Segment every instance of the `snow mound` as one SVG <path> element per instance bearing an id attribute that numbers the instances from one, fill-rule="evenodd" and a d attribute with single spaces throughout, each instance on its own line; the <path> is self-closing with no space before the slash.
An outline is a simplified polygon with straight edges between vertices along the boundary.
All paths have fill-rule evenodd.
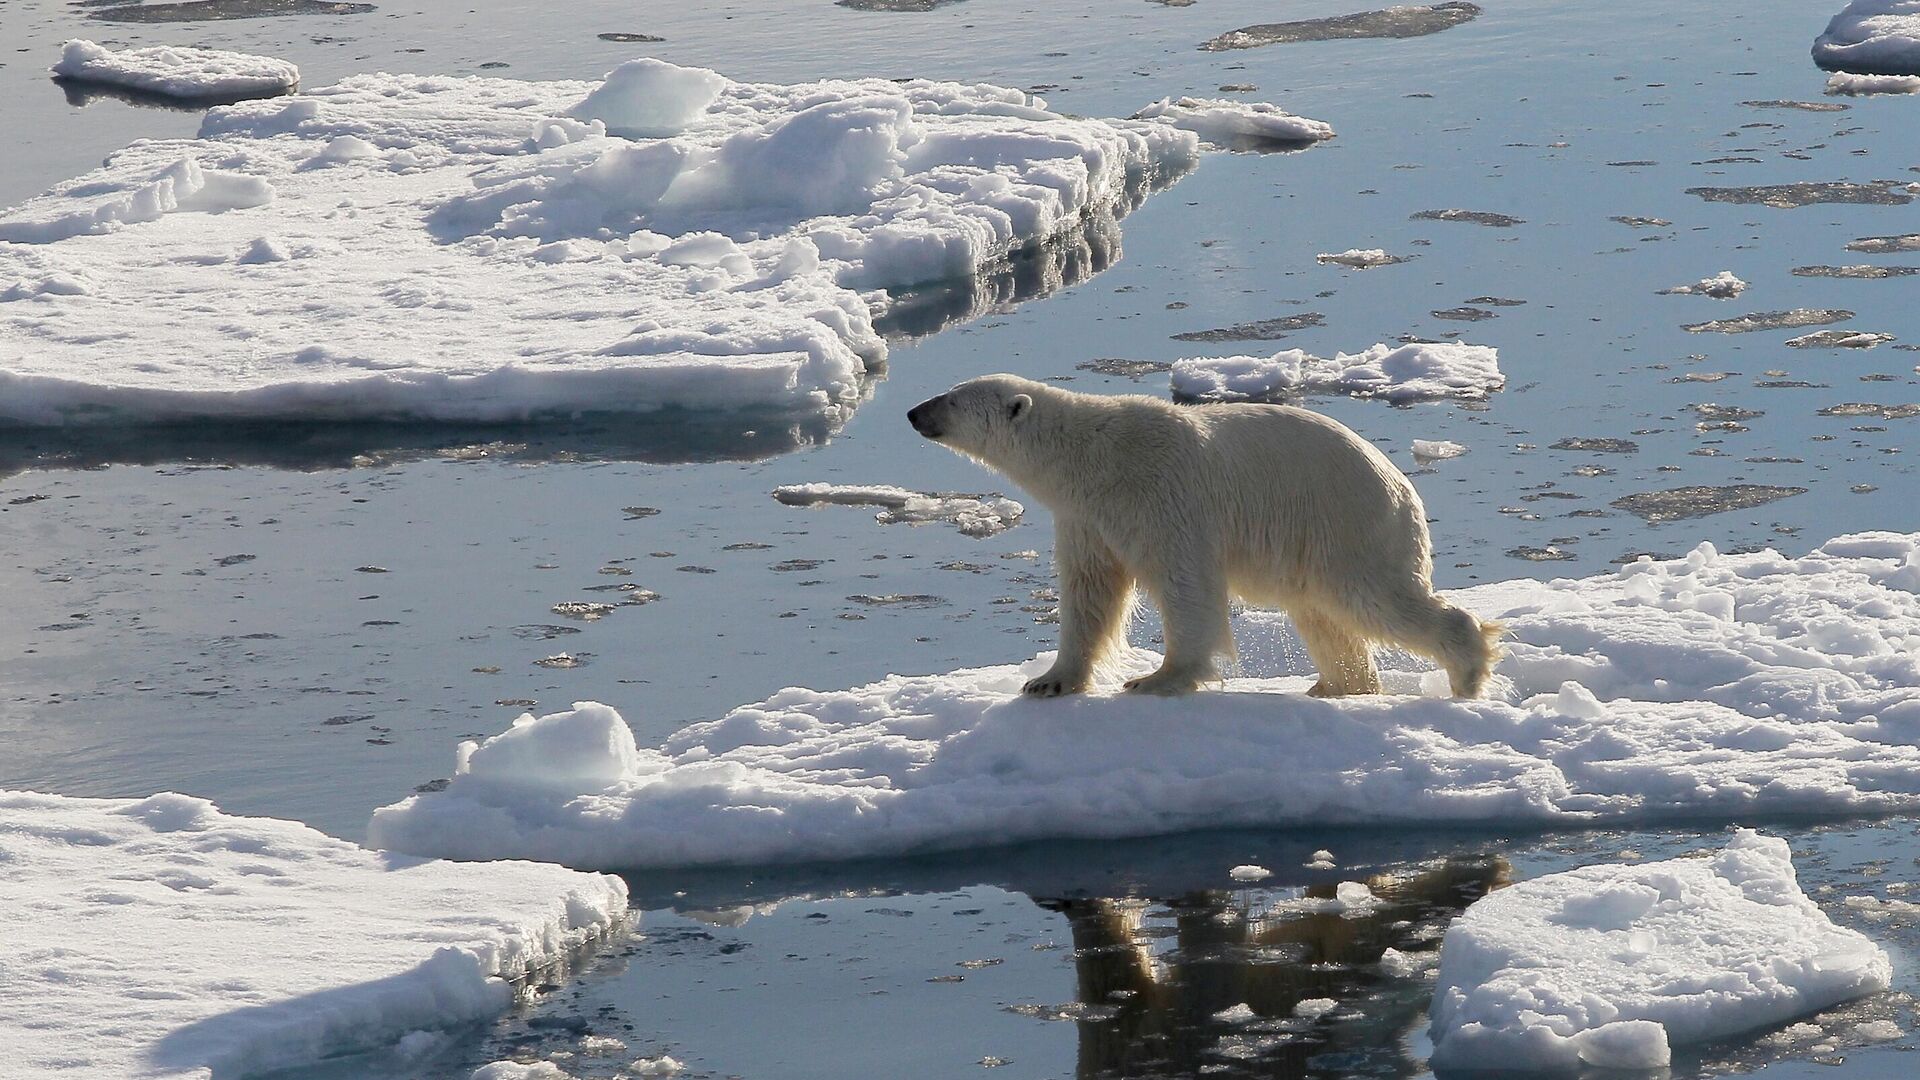
<path id="1" fill-rule="evenodd" d="M 292 91 L 299 84 L 299 70 L 294 64 L 276 58 L 220 50 L 163 46 L 113 51 L 86 39 L 66 41 L 61 59 L 50 69 L 56 77 L 117 86 L 140 92 L 190 100 L 236 99 L 278 95 Z"/>
<path id="2" fill-rule="evenodd" d="M 1834 16 L 1822 34 L 1816 38 L 1812 50 L 1814 61 L 1823 67 L 1870 75 L 1920 75 L 1920 0 L 1854 0 Z"/>
<path id="3" fill-rule="evenodd" d="M 246 419 L 509 421 L 583 412 L 736 411 L 782 419 L 842 419 L 887 348 L 875 326 L 915 286 L 991 274 L 1013 255 L 1126 212 L 1147 192 L 1190 167 L 1199 140 L 1168 125 L 1065 117 L 1018 90 L 944 82 L 865 80 L 776 85 L 734 83 L 713 72 L 639 59 L 595 83 L 363 74 L 292 98 L 212 109 L 194 140 L 142 140 L 112 155 L 104 165 L 0 216 L 0 426 Z M 88 283 L 81 292 L 39 286 L 56 280 Z"/>
<path id="4" fill-rule="evenodd" d="M 929 494 L 886 485 L 840 485 L 821 483 L 778 486 L 773 493 L 775 500 L 790 506 L 881 506 L 874 518 L 882 524 L 920 524 L 938 521 L 955 525 L 963 535 L 980 538 L 996 535 L 1014 526 L 1025 512 L 1022 503 L 997 495 Z"/>
<path id="5" fill-rule="evenodd" d="M 1446 931 L 1432 1013 L 1433 1064 L 1436 1068 L 1575 1071 L 1584 1066 L 1648 1070 L 1669 1066 L 1671 1046 L 1714 1040 L 1786 1020 L 1889 987 L 1892 966 L 1886 953 L 1857 931 L 1837 927 L 1799 888 L 1786 841 L 1740 829 L 1718 854 L 1645 864 L 1592 866 L 1520 883 L 1475 901 Z"/>
<path id="6" fill-rule="evenodd" d="M 139 800 L 86 799 L 0 790 L 0 899 L 9 928 L 0 943 L 0 1050 L 13 1072 L 140 1078 L 238 1076 L 309 1064 L 331 1054 L 393 1045 L 424 1030 L 488 1019 L 512 1003 L 511 979 L 521 977 L 624 923 L 627 892 L 621 879 L 520 862 L 473 865 L 420 861 L 374 853 L 291 821 L 226 816 L 205 800 L 170 793 Z"/>
<path id="7" fill-rule="evenodd" d="M 448 788 L 377 810 L 369 835 L 380 848 L 458 858 L 536 857 L 592 868 L 764 863 L 878 856 L 1055 838 L 1136 836 L 1203 828 L 1454 822 L 1512 827 L 1784 815 L 1914 812 L 1920 799 L 1920 534 L 1867 533 L 1839 538 L 1797 560 L 1772 552 L 1723 557 L 1705 543 L 1687 557 L 1578 580 L 1502 582 L 1452 594 L 1456 603 L 1509 625 L 1508 653 L 1495 676 L 1502 700 L 1462 701 L 1414 695 L 1446 693 L 1443 676 L 1413 669 L 1384 672 L 1392 695 L 1329 701 L 1304 696 L 1310 673 L 1228 679 L 1224 689 L 1171 700 L 1101 692 L 1051 701 L 1020 697 L 1019 687 L 1051 661 L 896 677 L 848 690 L 790 689 L 674 734 L 656 749 L 636 748 L 623 724 L 593 729 L 613 744 L 596 757 L 572 739 L 551 768 L 520 770 L 512 762 L 543 759 L 546 726 L 530 722 L 463 750 Z M 1249 612 L 1238 627 L 1242 655 L 1301 655 L 1283 615 Z"/>
<path id="8" fill-rule="evenodd" d="M 1394 347 L 1379 343 L 1357 354 L 1338 353 L 1332 358 L 1313 356 L 1300 349 L 1283 350 L 1268 357 L 1238 356 L 1176 360 L 1170 373 L 1174 398 L 1192 401 L 1259 401 L 1299 394 L 1340 393 L 1395 402 L 1441 398 L 1478 400 L 1505 385 L 1505 376 L 1499 371 L 1497 350 L 1493 347 L 1451 343 L 1417 343 Z"/>
<path id="9" fill-rule="evenodd" d="M 1271 103 L 1183 97 L 1177 99 L 1163 98 L 1134 114 L 1134 119 L 1159 121 L 1197 134 L 1211 142 L 1230 145 L 1239 142 L 1309 143 L 1332 138 L 1335 133 L 1332 126 L 1322 121 L 1296 116 Z"/>

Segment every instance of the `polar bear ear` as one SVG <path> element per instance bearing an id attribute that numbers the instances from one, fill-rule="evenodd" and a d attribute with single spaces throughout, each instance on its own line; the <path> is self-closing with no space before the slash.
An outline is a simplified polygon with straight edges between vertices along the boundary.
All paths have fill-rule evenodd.
<path id="1" fill-rule="evenodd" d="M 1007 407 L 1007 413 L 1009 421 L 1016 421 L 1026 414 L 1033 404 L 1032 398 L 1025 394 L 1018 394 L 1009 400 Z"/>

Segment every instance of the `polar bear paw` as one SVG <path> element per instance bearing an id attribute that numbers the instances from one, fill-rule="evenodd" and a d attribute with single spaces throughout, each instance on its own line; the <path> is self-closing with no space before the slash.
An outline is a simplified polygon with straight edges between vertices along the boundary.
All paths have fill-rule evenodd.
<path id="1" fill-rule="evenodd" d="M 1197 690 L 1206 679 L 1200 674 L 1188 671 L 1168 669 L 1164 667 L 1152 673 L 1128 680 L 1123 685 L 1127 692 L 1164 696 L 1182 695 Z"/>
<path id="2" fill-rule="evenodd" d="M 1022 695 L 1041 697 L 1056 697 L 1084 692 L 1087 688 L 1087 680 L 1083 678 L 1076 679 L 1068 675 L 1051 671 L 1027 681 L 1022 688 Z"/>

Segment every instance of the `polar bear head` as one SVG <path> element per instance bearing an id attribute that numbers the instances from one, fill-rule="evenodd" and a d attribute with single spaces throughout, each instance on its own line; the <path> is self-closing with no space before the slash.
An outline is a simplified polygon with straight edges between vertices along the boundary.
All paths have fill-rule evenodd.
<path id="1" fill-rule="evenodd" d="M 973 378 L 915 406 L 906 414 L 914 429 L 924 437 L 991 464 L 1003 463 L 1017 442 L 1022 429 L 1030 423 L 1036 404 L 1051 392 L 1051 388 L 1013 375 L 1001 374 Z"/>

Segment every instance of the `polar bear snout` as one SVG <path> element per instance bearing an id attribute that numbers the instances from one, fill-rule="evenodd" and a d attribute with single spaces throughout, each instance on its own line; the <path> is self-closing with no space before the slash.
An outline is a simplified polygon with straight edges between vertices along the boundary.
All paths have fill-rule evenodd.
<path id="1" fill-rule="evenodd" d="M 946 402 L 946 395 L 941 394 L 922 402 L 908 411 L 907 418 L 916 432 L 929 439 L 936 439 L 944 433 L 938 418 Z"/>

